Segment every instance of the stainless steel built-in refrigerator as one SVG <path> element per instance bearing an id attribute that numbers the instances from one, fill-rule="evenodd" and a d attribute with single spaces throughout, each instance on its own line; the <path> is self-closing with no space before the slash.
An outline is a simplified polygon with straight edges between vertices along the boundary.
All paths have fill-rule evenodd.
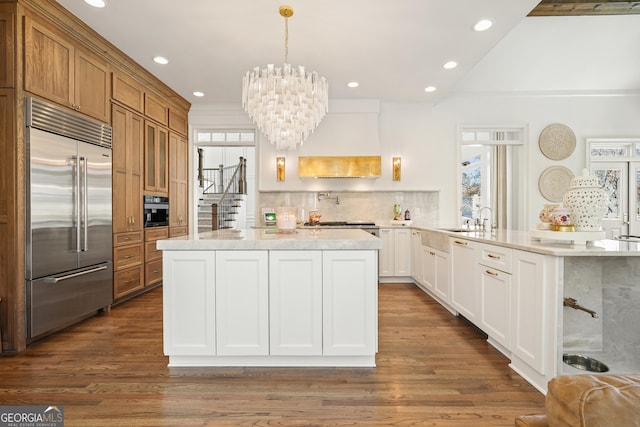
<path id="1" fill-rule="evenodd" d="M 26 100 L 26 126 L 25 140 L 27 165 L 26 172 L 26 269 L 27 337 L 29 341 L 68 326 L 109 306 L 113 300 L 112 227 L 112 129 L 106 125 L 29 96 Z"/>

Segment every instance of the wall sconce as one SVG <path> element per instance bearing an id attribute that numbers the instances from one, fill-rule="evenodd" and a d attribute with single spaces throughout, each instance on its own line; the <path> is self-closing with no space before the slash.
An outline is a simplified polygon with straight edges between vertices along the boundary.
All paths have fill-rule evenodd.
<path id="1" fill-rule="evenodd" d="M 393 157 L 392 162 L 393 177 L 393 181 L 400 181 L 401 179 L 401 158 L 399 157 Z"/>
<path id="2" fill-rule="evenodd" d="M 285 157 L 277 157 L 276 160 L 276 173 L 277 181 L 281 182 L 285 180 Z"/>

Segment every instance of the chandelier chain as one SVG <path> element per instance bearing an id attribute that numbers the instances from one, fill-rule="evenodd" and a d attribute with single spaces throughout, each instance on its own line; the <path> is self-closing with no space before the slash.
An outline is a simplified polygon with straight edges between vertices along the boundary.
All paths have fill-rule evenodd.
<path id="1" fill-rule="evenodd" d="M 286 16 L 285 19 L 285 59 L 284 63 L 288 63 L 288 43 L 289 35 L 288 20 L 288 16 Z"/>

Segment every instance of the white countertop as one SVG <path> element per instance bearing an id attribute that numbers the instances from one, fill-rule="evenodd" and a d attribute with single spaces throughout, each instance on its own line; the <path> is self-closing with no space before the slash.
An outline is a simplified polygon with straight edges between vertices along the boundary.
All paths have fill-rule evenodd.
<path id="1" fill-rule="evenodd" d="M 448 234 L 450 236 L 464 239 L 493 244 L 500 246 L 548 255 L 561 256 L 640 256 L 640 243 L 614 240 L 599 240 L 592 242 L 588 242 L 586 246 L 576 245 L 566 242 L 558 242 L 546 240 L 531 239 L 529 231 L 509 230 L 495 230 L 491 233 L 482 231 L 454 232 L 436 228 L 412 226 L 415 229 L 430 230 Z"/>
<path id="2" fill-rule="evenodd" d="M 272 229 L 220 230 L 200 233 L 160 240 L 157 241 L 157 249 L 162 250 L 298 250 L 369 250 L 382 248 L 382 240 L 362 230 L 356 229 L 312 228 L 296 229 L 296 233 L 279 233 L 276 229 Z"/>

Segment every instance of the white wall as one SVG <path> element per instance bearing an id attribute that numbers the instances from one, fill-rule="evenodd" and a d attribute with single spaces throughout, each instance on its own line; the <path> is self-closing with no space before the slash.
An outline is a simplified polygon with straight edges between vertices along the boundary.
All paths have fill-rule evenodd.
<path id="1" fill-rule="evenodd" d="M 275 158 L 278 153 L 271 145 L 263 141 L 259 142 L 258 185 L 261 191 L 415 191 L 439 191 L 439 220 L 449 226 L 457 216 L 457 193 L 458 153 L 456 129 L 459 124 L 525 124 L 529 127 L 526 178 L 528 182 L 525 208 L 528 213 L 528 227 L 534 227 L 538 221 L 537 216 L 545 201 L 538 191 L 538 178 L 544 169 L 553 165 L 563 165 L 578 175 L 586 164 L 585 137 L 640 137 L 640 95 L 557 96 L 468 94 L 458 94 L 433 107 L 416 104 L 381 104 L 377 123 L 369 117 L 351 122 L 345 109 L 350 103 L 344 100 L 339 120 L 334 121 L 325 132 L 318 130 L 299 151 L 287 152 L 287 173 L 285 182 L 275 182 Z M 381 155 L 383 159 L 383 175 L 376 180 L 342 179 L 304 181 L 297 178 L 297 155 Z M 562 123 L 572 128 L 578 140 L 574 154 L 562 161 L 553 161 L 546 158 L 538 149 L 538 134 L 550 123 Z M 220 110 L 211 110 L 203 114 L 190 113 L 190 125 L 197 128 L 207 121 L 212 126 L 247 124 L 248 119 L 243 111 L 236 109 L 234 114 Z M 398 182 L 391 181 L 391 160 L 393 156 L 402 156 L 402 180 Z M 361 115 L 356 101 L 354 117 Z M 372 136 L 378 133 L 377 145 Z M 372 144 L 362 143 L 371 138 Z M 359 131 L 354 138 L 354 128 Z M 356 136 L 366 135 L 363 139 Z"/>

